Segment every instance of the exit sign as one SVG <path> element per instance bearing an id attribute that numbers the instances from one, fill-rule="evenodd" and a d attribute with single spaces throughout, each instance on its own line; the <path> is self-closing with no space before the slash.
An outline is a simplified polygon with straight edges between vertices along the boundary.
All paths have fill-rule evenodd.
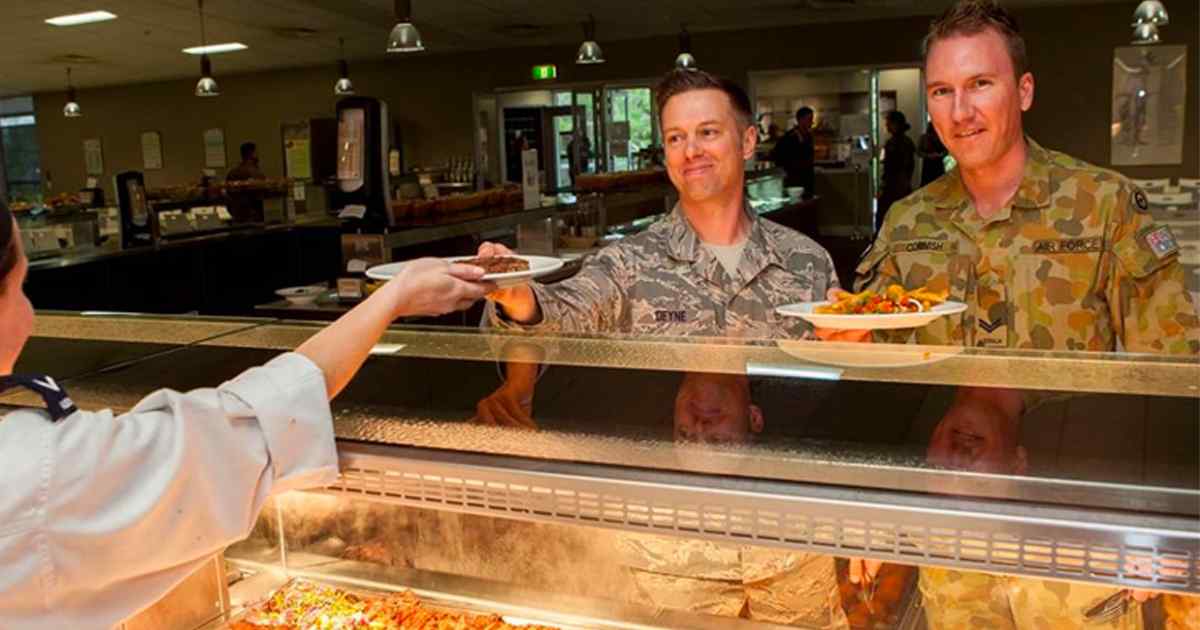
<path id="1" fill-rule="evenodd" d="M 555 64 L 545 64 L 543 65 L 535 65 L 532 69 L 532 78 L 535 80 L 551 80 L 557 78 L 557 69 Z"/>

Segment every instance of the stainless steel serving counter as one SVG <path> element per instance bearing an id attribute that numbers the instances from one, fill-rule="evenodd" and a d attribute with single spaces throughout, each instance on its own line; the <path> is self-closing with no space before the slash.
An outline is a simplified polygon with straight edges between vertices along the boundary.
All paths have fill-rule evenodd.
<path id="1" fill-rule="evenodd" d="M 588 526 L 951 567 L 1200 594 L 1200 431 L 1200 359 L 1177 357 L 902 347 L 873 347 L 875 358 L 909 351 L 907 367 L 864 365 L 863 346 L 820 343 L 502 335 L 471 330 L 394 328 L 334 407 L 343 478 L 327 492 L 370 501 L 551 524 L 584 523 Z M 20 369 L 51 365 L 69 353 L 80 368 L 62 379 L 78 405 L 127 409 L 156 386 L 185 390 L 220 382 L 309 337 L 318 327 L 261 320 L 215 321 L 42 314 Z M 1030 466 L 1007 471 L 958 469 L 926 460 L 928 441 L 956 385 L 1036 389 L 1061 395 L 1025 419 L 1018 437 Z M 738 443 L 684 443 L 671 438 L 671 409 L 681 375 L 701 375 L 710 384 L 749 379 L 751 398 L 767 419 L 767 430 Z M 504 378 L 509 361 L 528 362 L 532 355 L 547 368 L 539 380 L 530 423 L 518 429 L 483 420 L 482 407 Z M 34 403 L 15 393 L 0 397 L 0 405 Z"/>
<path id="2" fill-rule="evenodd" d="M 118 239 L 112 237 L 103 244 L 90 250 L 84 250 L 60 256 L 51 256 L 30 260 L 29 267 L 31 272 L 49 269 L 58 269 L 134 255 L 203 245 L 225 240 L 250 238 L 265 234 L 285 232 L 300 229 L 325 228 L 338 228 L 338 222 L 330 217 L 324 216 L 318 218 L 292 223 L 266 224 L 247 224 L 211 233 L 165 240 L 152 245 L 140 247 L 123 247 Z"/>

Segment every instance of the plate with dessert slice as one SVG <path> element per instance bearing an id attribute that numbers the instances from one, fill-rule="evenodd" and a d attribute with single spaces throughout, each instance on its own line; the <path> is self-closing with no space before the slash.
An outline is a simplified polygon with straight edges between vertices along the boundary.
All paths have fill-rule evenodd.
<path id="1" fill-rule="evenodd" d="M 486 258 L 467 256 L 450 257 L 443 259 L 449 262 L 467 264 L 482 267 L 486 272 L 482 279 L 486 281 L 495 282 L 500 289 L 528 283 L 532 280 L 555 272 L 561 269 L 565 263 L 561 259 L 544 256 L 513 255 L 509 256 L 499 256 Z M 406 262 L 399 262 L 372 267 L 365 272 L 368 277 L 377 280 L 388 280 L 402 269 Z"/>

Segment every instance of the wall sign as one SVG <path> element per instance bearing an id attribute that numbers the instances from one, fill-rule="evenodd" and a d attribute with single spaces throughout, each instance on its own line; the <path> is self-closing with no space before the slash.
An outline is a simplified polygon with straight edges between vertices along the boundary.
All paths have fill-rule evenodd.
<path id="1" fill-rule="evenodd" d="M 101 139 L 97 138 L 83 140 L 86 175 L 103 175 L 104 169 Z"/>
<path id="2" fill-rule="evenodd" d="M 223 168 L 227 166 L 225 141 L 223 129 L 217 128 L 205 130 L 203 136 L 205 156 L 205 167 L 210 168 Z"/>
<path id="3" fill-rule="evenodd" d="M 161 140 L 161 134 L 156 131 L 146 131 L 141 133 L 141 144 L 144 170 L 157 170 L 163 168 L 163 156 Z"/>

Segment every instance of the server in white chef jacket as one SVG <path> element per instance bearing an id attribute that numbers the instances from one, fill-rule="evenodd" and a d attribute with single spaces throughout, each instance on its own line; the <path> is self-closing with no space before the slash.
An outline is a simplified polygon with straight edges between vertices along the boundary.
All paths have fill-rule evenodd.
<path id="1" fill-rule="evenodd" d="M 34 322 L 32 308 L 21 288 L 28 268 L 15 222 L 7 209 L 0 206 L 0 389 L 28 388 L 46 400 L 46 409 L 20 409 L 0 418 L 0 630 L 51 629 L 107 629 L 155 602 L 212 555 L 248 534 L 265 499 L 277 492 L 332 483 L 338 471 L 329 401 L 350 381 L 389 322 L 401 315 L 440 314 L 468 306 L 496 287 L 479 281 L 482 269 L 434 260 L 417 260 L 370 298 L 297 348 L 216 387 L 183 393 L 166 390 L 155 391 L 124 415 L 76 410 L 60 384 L 48 376 L 11 374 Z"/>

